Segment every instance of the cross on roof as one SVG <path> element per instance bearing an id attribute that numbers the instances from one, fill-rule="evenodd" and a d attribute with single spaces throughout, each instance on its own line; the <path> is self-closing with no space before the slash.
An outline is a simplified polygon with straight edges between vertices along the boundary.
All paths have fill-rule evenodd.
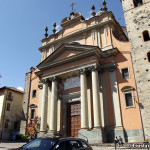
<path id="1" fill-rule="evenodd" d="M 73 1 L 71 5 L 70 5 L 72 8 L 72 12 L 74 12 L 74 8 L 73 8 L 75 4 Z"/>

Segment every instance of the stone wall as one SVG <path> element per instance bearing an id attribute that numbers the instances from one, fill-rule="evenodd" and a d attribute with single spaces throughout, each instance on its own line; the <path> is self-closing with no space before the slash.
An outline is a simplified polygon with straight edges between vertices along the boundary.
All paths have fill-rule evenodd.
<path id="1" fill-rule="evenodd" d="M 141 110 L 143 125 L 146 139 L 150 137 L 150 118 L 149 120 L 150 112 L 150 67 L 150 63 L 148 60 L 147 54 L 150 50 L 150 40 L 144 42 L 143 35 L 143 31 L 147 30 L 150 34 L 150 9 L 149 11 L 150 5 L 150 0 L 147 0 L 143 1 L 143 5 L 134 8 L 134 3 L 130 0 L 124 0 L 126 1 L 122 1 L 124 12 L 125 19 L 127 27 L 127 30 L 132 49 L 132 55 L 134 71 L 138 90 L 139 103 Z"/>
<path id="2" fill-rule="evenodd" d="M 28 107 L 29 99 L 30 91 L 31 73 L 29 72 L 30 73 L 26 73 L 25 81 L 24 92 L 23 100 L 22 111 L 22 118 L 20 128 L 20 133 L 25 134 L 26 130 L 26 123 L 27 119 Z"/>

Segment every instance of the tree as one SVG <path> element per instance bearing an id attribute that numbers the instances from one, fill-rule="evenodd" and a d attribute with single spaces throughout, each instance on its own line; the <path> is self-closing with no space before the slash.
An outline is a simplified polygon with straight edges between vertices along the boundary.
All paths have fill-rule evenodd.
<path id="1" fill-rule="evenodd" d="M 40 122 L 40 118 L 36 117 L 35 118 L 34 120 L 30 120 L 30 121 L 27 125 L 27 134 L 33 137 L 35 137 L 38 132 L 39 132 Z"/>

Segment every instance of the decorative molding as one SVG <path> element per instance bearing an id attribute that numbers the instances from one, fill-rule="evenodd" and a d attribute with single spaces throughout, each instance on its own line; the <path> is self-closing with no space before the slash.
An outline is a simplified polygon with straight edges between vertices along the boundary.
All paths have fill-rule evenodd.
<path id="1" fill-rule="evenodd" d="M 131 86 L 126 86 L 121 89 L 122 92 L 131 91 L 135 90 L 135 88 Z"/>
<path id="2" fill-rule="evenodd" d="M 83 29 L 73 33 L 65 36 L 58 39 L 56 39 L 53 41 L 52 42 L 40 47 L 39 49 L 41 52 L 41 50 L 50 46 L 55 43 L 69 38 L 73 36 L 87 32 L 90 30 L 95 29 L 95 28 L 103 26 L 109 23 L 114 23 L 115 25 L 115 21 L 112 19 L 110 19 L 104 22 L 101 22 L 97 24 L 94 24 L 94 25 L 83 28 Z"/>
<path id="3" fill-rule="evenodd" d="M 80 73 L 78 71 L 83 68 L 87 68 L 91 66 L 92 64 L 95 65 L 96 65 L 96 62 L 88 62 L 90 63 L 81 64 L 77 66 L 71 67 L 64 70 L 60 71 L 45 75 L 46 76 L 41 76 L 44 78 L 50 77 L 50 78 L 54 76 L 57 76 L 68 73 L 73 72 Z"/>

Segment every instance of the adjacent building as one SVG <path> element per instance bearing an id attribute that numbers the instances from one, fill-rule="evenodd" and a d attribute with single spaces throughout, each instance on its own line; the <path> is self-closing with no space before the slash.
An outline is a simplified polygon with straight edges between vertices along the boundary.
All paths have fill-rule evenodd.
<path id="1" fill-rule="evenodd" d="M 106 3 L 105 0 L 103 2 L 103 6 L 98 13 L 95 13 L 95 6 L 92 7 L 92 17 L 87 20 L 85 20 L 81 13 L 76 13 L 72 12 L 69 17 L 64 18 L 61 22 L 62 29 L 58 32 L 55 31 L 56 24 L 54 24 L 53 34 L 48 37 L 48 28 L 46 27 L 45 37 L 42 41 L 42 45 L 39 49 L 41 53 L 41 61 L 37 66 L 37 68 L 32 68 L 30 72 L 26 74 L 25 90 L 24 99 L 24 103 L 28 104 L 28 110 L 25 105 L 24 111 L 27 121 L 26 131 L 29 131 L 28 128 L 34 122 L 35 118 L 38 118 L 39 130 L 38 136 L 49 136 L 53 135 L 81 137 L 87 139 L 91 143 L 113 142 L 115 136 L 120 136 L 127 142 L 143 141 L 144 139 L 142 122 L 141 118 L 140 105 L 138 97 L 133 67 L 130 44 L 127 36 L 125 33 L 125 27 L 121 27 L 111 11 L 107 11 Z"/>
<path id="2" fill-rule="evenodd" d="M 150 112 L 150 62 L 150 0 L 122 0 L 122 2 L 124 13 L 126 23 L 127 27 L 127 31 L 131 45 L 131 53 L 133 62 L 134 72 L 135 75 L 138 92 L 139 102 L 141 109 L 143 123 L 144 129 L 145 138 L 148 139 L 150 138 L 150 118 L 149 120 Z"/>
<path id="3" fill-rule="evenodd" d="M 21 130 L 20 129 L 20 125 L 22 109 L 23 95 L 23 91 L 21 91 L 15 88 L 5 86 L 0 88 L 0 139 L 7 140 L 11 139 L 12 133 L 12 132 Z"/>

